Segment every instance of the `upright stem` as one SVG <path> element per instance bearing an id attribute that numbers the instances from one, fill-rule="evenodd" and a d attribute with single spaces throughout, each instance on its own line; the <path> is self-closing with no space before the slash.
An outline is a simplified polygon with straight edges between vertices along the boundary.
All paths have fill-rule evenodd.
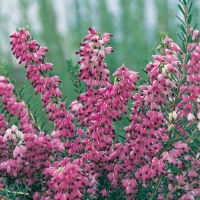
<path id="1" fill-rule="evenodd" d="M 153 200 L 154 196 L 155 196 L 158 189 L 162 181 L 163 175 L 161 175 L 158 180 L 157 183 L 156 187 L 150 199 L 151 200 Z"/>

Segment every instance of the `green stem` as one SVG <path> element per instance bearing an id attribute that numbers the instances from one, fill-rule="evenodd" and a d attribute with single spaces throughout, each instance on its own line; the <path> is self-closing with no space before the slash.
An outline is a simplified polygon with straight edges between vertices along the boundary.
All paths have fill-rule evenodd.
<path id="1" fill-rule="evenodd" d="M 18 195 L 22 195 L 29 196 L 29 193 L 20 192 L 12 191 L 9 190 L 4 188 L 1 188 L 0 191 L 5 191 L 5 192 Z"/>
<path id="2" fill-rule="evenodd" d="M 124 189 L 120 194 L 116 200 L 120 200 L 120 199 L 125 191 L 127 189 Z"/>
<path id="3" fill-rule="evenodd" d="M 162 181 L 163 176 L 162 174 L 159 178 L 159 181 L 158 179 L 157 184 L 155 189 L 150 199 L 151 200 L 153 200 L 154 196 L 155 196 L 160 185 Z"/>

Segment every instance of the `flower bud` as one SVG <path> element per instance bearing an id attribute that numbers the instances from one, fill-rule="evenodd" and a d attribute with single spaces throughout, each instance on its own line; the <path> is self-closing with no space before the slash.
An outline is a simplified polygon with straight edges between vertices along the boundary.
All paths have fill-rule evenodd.
<path id="1" fill-rule="evenodd" d="M 174 126 L 172 123 L 168 128 L 167 130 L 169 131 L 173 130 L 171 129 L 175 127 Z"/>
<path id="2" fill-rule="evenodd" d="M 200 132 L 200 123 L 199 121 L 197 127 Z"/>
<path id="3" fill-rule="evenodd" d="M 174 121 L 175 119 L 176 121 L 177 115 L 176 111 L 173 111 L 172 113 Z"/>
<path id="4" fill-rule="evenodd" d="M 167 72 L 166 68 L 164 66 L 162 69 L 162 74 L 166 74 Z"/>
<path id="5" fill-rule="evenodd" d="M 195 117 L 192 113 L 189 113 L 187 118 L 189 122 L 190 121 L 192 121 L 196 118 Z"/>
<path id="6" fill-rule="evenodd" d="M 169 122 L 172 122 L 173 118 L 173 113 L 169 113 Z"/>

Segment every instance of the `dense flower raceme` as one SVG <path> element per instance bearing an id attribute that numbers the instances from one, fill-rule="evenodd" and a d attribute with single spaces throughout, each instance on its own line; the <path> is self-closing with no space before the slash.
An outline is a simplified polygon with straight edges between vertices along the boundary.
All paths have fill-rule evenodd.
<path id="1" fill-rule="evenodd" d="M 82 197 L 86 190 L 86 187 L 89 185 L 88 180 L 84 175 L 82 171 L 79 166 L 79 165 L 71 163 L 71 158 L 65 157 L 64 159 L 59 162 L 55 162 L 51 167 L 45 169 L 43 173 L 48 176 L 52 176 L 53 178 L 49 180 L 48 181 L 49 190 L 45 192 L 50 195 L 52 190 L 54 194 L 55 193 L 57 194 L 55 195 L 54 195 L 53 199 L 58 200 L 63 199 L 67 199 L 71 200 L 76 199 L 82 199 Z M 40 198 L 43 199 L 47 199 L 44 197 Z"/>
<path id="2" fill-rule="evenodd" d="M 6 130 L 4 136 L 0 136 L 1 156 L 0 171 L 1 177 L 5 177 L 8 176 L 12 178 L 15 177 L 19 183 L 25 183 L 29 185 L 33 185 L 34 183 L 41 184 L 40 180 L 42 169 L 50 166 L 51 159 L 53 161 L 52 152 L 52 145 L 49 136 L 45 136 L 42 132 L 37 135 L 32 133 L 25 133 L 25 134 L 18 130 L 18 129 L 14 124 L 12 127 Z M 6 179 L 2 178 L 2 180 L 3 184 L 6 184 Z"/>
<path id="3" fill-rule="evenodd" d="M 41 92 L 42 94 L 42 98 L 43 106 L 46 106 L 51 120 L 55 120 L 55 129 L 52 134 L 54 144 L 62 137 L 67 136 L 70 138 L 73 136 L 74 128 L 72 123 L 73 116 L 65 110 L 65 104 L 62 102 L 58 102 L 53 104 L 50 100 L 53 96 L 55 99 L 60 98 L 61 93 L 59 91 L 57 87 L 59 80 L 57 77 L 46 77 L 46 70 L 51 69 L 51 63 L 44 63 L 44 52 L 48 50 L 44 47 L 39 47 L 36 41 L 32 41 L 29 32 L 22 28 L 19 32 L 11 35 L 12 40 L 11 43 L 13 52 L 17 59 L 18 57 L 20 63 L 24 61 L 27 69 L 27 76 L 31 81 L 36 93 Z M 108 83 L 108 70 L 105 69 L 106 65 L 103 61 L 105 56 L 105 52 L 109 53 L 113 50 L 109 47 L 102 47 L 105 45 L 102 43 L 109 43 L 109 37 L 111 37 L 111 34 L 105 33 L 99 42 L 102 44 L 95 43 L 95 48 L 91 41 L 90 46 L 98 55 L 97 61 L 93 61 L 94 67 L 93 65 L 94 71 L 96 67 L 97 69 L 96 73 L 100 73 L 99 85 L 104 86 Z M 125 79 L 130 73 L 131 77 L 127 83 L 125 89 L 123 85 L 116 85 L 112 90 L 112 85 L 110 84 L 108 91 L 103 91 L 106 93 L 110 93 L 110 91 L 114 90 L 112 96 L 118 93 L 120 97 L 116 97 L 116 102 L 120 103 L 118 98 L 122 98 L 123 103 L 121 108 L 123 113 L 126 110 L 124 104 L 127 100 L 128 97 L 131 97 L 131 91 L 135 89 L 131 86 L 135 81 L 137 79 L 137 75 L 128 71 L 125 67 L 124 67 L 115 74 L 125 83 L 126 81 Z M 81 148 L 80 143 L 80 139 L 77 138 L 73 143 L 69 140 L 66 143 L 66 148 L 69 149 L 69 152 L 72 156 L 76 151 L 80 151 Z M 93 155 L 92 152 L 101 157 L 103 154 L 107 154 L 103 150 L 105 150 L 106 142 L 102 147 L 102 151 L 103 152 L 96 153 L 94 149 L 90 154 L 88 153 L 83 154 L 83 159 L 89 159 Z M 115 113 L 115 117 L 120 117 L 120 112 L 122 111 L 116 109 L 116 105 L 113 104 L 113 108 L 111 107 L 111 113 Z M 111 147 L 113 135 L 109 140 L 109 135 L 102 135 L 102 141 L 108 141 Z M 93 183 L 93 179 L 96 183 L 95 177 L 90 170 L 87 169 L 88 175 L 91 179 L 90 184 L 92 187 Z M 107 128 L 106 133 L 109 134 L 109 129 L 112 129 L 111 122 Z M 84 130 L 79 129 L 78 128 L 77 132 L 80 137 Z M 93 167 L 95 173 L 97 173 L 94 164 L 91 162 L 89 167 Z M 90 141 L 86 147 L 87 152 L 92 145 Z M 89 137 L 88 133 L 88 137 L 84 139 L 83 144 L 85 145 Z M 94 34 L 92 29 L 90 29 L 90 34 Z M 111 114 L 107 113 L 104 117 L 105 118 Z M 98 84 L 94 81 L 93 85 L 97 86 Z M 98 52 L 99 46 L 103 49 Z M 57 146 L 62 144 L 58 141 Z M 61 148 L 58 147 L 59 150 L 63 150 L 63 147 Z M 120 92 L 124 89 L 128 91 Z M 95 192 L 94 187 L 91 191 Z M 87 64 L 86 60 L 83 64 Z M 101 105 L 98 106 L 98 110 Z M 88 77 L 83 77 L 86 79 Z M 122 92 L 122 97 L 120 94 Z M 70 130 L 70 126 L 72 127 Z M 95 137 L 93 136 L 95 141 Z M 101 141 L 97 141 L 98 143 Z M 93 40 L 94 38 L 90 39 Z"/>
<path id="4" fill-rule="evenodd" d="M 113 123 L 114 118 L 121 119 L 121 114 L 127 112 L 126 107 L 129 98 L 131 98 L 133 93 L 136 89 L 134 85 L 139 77 L 135 72 L 129 70 L 123 65 L 113 74 L 116 76 L 117 82 L 113 85 L 109 84 L 105 87 L 98 89 L 89 88 L 85 93 L 80 95 L 77 100 L 72 103 L 70 107 L 75 114 L 80 124 L 87 127 L 87 136 L 83 139 L 84 147 L 86 152 L 82 154 L 82 159 L 91 161 L 90 165 L 91 167 L 90 173 L 95 173 L 97 177 L 103 175 L 101 174 L 113 167 L 108 163 L 112 162 L 116 156 L 113 157 L 112 153 L 113 153 L 112 149 L 113 141 L 115 138 L 115 133 Z"/>
<path id="5" fill-rule="evenodd" d="M 93 85 L 97 87 L 98 86 L 104 86 L 108 83 L 110 83 L 109 74 L 109 70 L 105 69 L 108 67 L 104 61 L 106 53 L 110 54 L 108 53 L 114 52 L 110 46 L 106 47 L 105 45 L 110 43 L 109 41 L 111 36 L 113 35 L 109 33 L 105 33 L 101 36 L 95 29 L 96 28 L 90 28 L 88 32 L 90 33 L 84 38 L 84 42 L 79 44 L 81 47 L 79 51 L 76 52 L 76 54 L 80 54 L 80 58 L 77 64 L 81 64 L 79 76 L 80 80 L 84 80 L 87 86 L 91 86 Z"/>
<path id="6" fill-rule="evenodd" d="M 110 80 L 109 71 L 105 62 L 105 54 L 113 52 L 109 41 L 112 35 L 108 33 L 101 34 L 93 28 L 89 29 L 88 34 L 80 45 L 80 50 L 75 53 L 81 55 L 78 64 L 80 64 L 79 79 L 84 81 L 87 87 L 86 92 L 80 95 L 70 106 L 73 115 L 65 109 L 65 102 L 61 102 L 61 92 L 58 87 L 61 81 L 58 76 L 48 76 L 48 71 L 52 71 L 52 64 L 45 61 L 45 54 L 49 49 L 39 45 L 25 28 L 21 28 L 18 32 L 11 34 L 11 44 L 13 53 L 20 62 L 25 64 L 27 72 L 27 78 L 30 79 L 36 94 L 41 93 L 42 104 L 49 116 L 50 120 L 54 122 L 54 129 L 51 136 L 46 136 L 43 132 L 36 129 L 23 101 L 18 101 L 13 93 L 14 87 L 6 77 L 0 76 L 0 94 L 7 112 L 18 117 L 20 131 L 15 125 L 8 129 L 9 125 L 6 121 L 4 115 L 0 115 L 0 142 L 1 160 L 0 164 L 1 182 L 4 186 L 7 182 L 6 175 L 21 184 L 28 184 L 30 192 L 34 193 L 33 199 L 82 199 L 84 195 L 96 198 L 100 194 L 102 198 L 112 193 L 114 188 L 121 189 L 121 195 L 125 189 L 126 199 L 134 199 L 144 191 L 144 199 L 152 195 L 159 199 L 195 199 L 200 193 L 200 183 L 199 178 L 200 164 L 199 153 L 194 144 L 195 130 L 199 129 L 200 115 L 199 111 L 200 87 L 198 83 L 200 79 L 199 71 L 200 67 L 200 46 L 198 42 L 199 31 L 191 29 L 192 42 L 187 44 L 185 52 L 168 37 L 163 39 L 160 53 L 153 56 L 153 61 L 145 67 L 150 81 L 136 89 L 136 82 L 139 78 L 136 72 L 131 71 L 123 65 L 114 73 L 115 78 L 114 83 Z M 126 138 L 124 143 L 118 141 L 114 127 L 115 119 L 121 120 L 121 116 L 127 113 L 128 99 L 133 99 L 133 107 L 129 126 L 125 127 Z M 109 185 L 102 189 L 97 182 L 103 179 L 107 180 Z M 80 127 L 76 129 L 73 121 L 75 115 Z M 174 192 L 178 190 L 180 192 L 175 196 Z"/>
<path id="7" fill-rule="evenodd" d="M 183 126 L 180 126 L 184 116 L 191 122 L 197 118 L 197 122 L 199 119 L 199 113 L 195 116 L 193 115 L 194 103 L 199 101 L 198 99 L 200 90 L 199 81 L 199 69 L 200 67 L 199 62 L 200 54 L 199 49 L 200 45 L 193 43 L 188 46 L 188 50 L 194 49 L 191 54 L 191 58 L 187 64 L 181 63 L 178 57 L 178 53 L 182 54 L 182 49 L 169 38 L 167 37 L 163 40 L 164 52 L 159 55 L 153 55 L 154 62 L 147 65 L 146 70 L 148 73 L 150 80 L 150 84 L 140 86 L 140 93 L 136 93 L 133 97 L 134 102 L 134 106 L 132 110 L 131 125 L 125 128 L 127 133 L 126 137 L 126 141 L 120 156 L 122 160 L 124 172 L 127 174 L 127 179 L 125 179 L 124 184 L 126 187 L 127 198 L 132 192 L 137 194 L 136 184 L 131 184 L 133 180 L 135 182 L 135 177 L 140 182 L 145 183 L 150 179 L 156 179 L 164 174 L 164 175 L 169 176 L 169 181 L 173 181 L 169 185 L 169 190 L 172 190 L 176 181 L 181 182 L 179 186 L 180 187 L 187 192 L 181 199 L 191 199 L 200 194 L 199 179 L 196 178 L 200 169 L 199 153 L 193 158 L 192 156 L 188 156 L 187 152 L 191 150 L 188 146 L 188 134 L 184 132 Z M 183 175 L 177 176 L 171 171 L 167 169 L 167 164 L 176 166 L 178 169 L 182 170 Z M 173 137 L 177 141 L 169 145 L 168 151 L 163 152 L 163 144 Z M 162 108 L 167 106 L 171 107 L 168 120 L 164 117 Z M 175 126 L 182 137 L 170 134 L 171 131 Z M 188 161 L 194 163 L 189 172 L 185 170 Z M 183 82 L 184 76 L 183 72 L 185 67 L 188 73 L 186 76 L 187 81 Z M 163 199 L 162 190 L 160 190 L 159 199 Z M 177 96 L 174 91 L 178 91 L 181 95 Z M 181 85 L 178 84 L 179 80 L 182 81 Z M 173 198 L 172 193 L 168 198 Z M 136 171 L 134 175 L 130 172 Z M 190 186 L 190 182 L 193 182 L 192 186 Z M 197 104 L 197 108 L 199 109 L 199 104 Z M 191 181 L 188 182 L 188 176 Z M 180 97 L 181 101 L 177 102 Z M 183 137 L 185 141 L 182 142 Z M 133 197 L 129 196 L 131 200 Z"/>
<path id="8" fill-rule="evenodd" d="M 28 111 L 24 102 L 23 101 L 19 102 L 18 103 L 16 95 L 12 92 L 14 91 L 14 86 L 6 77 L 2 76 L 0 76 L 0 95 L 2 99 L 2 101 L 5 107 L 7 112 L 10 113 L 11 116 L 17 116 L 19 120 L 19 126 L 21 130 L 25 133 L 29 133 L 30 132 L 34 133 L 35 132 L 35 128 L 33 125 L 33 121 L 30 119 Z"/>
<path id="9" fill-rule="evenodd" d="M 24 29 L 26 28 L 22 28 L 17 32 L 13 33 L 10 37 L 11 37 L 11 43 L 13 54 L 19 59 L 19 63 L 24 63 L 27 69 L 27 78 L 31 80 L 31 84 L 33 85 L 36 94 L 41 93 L 42 106 L 48 110 L 46 110 L 49 115 L 49 119 L 54 122 L 54 129 L 55 127 L 54 137 L 66 137 L 72 138 L 74 135 L 76 129 L 73 123 L 73 115 L 66 111 L 65 106 L 65 102 L 60 102 L 61 92 L 58 87 L 60 81 L 59 77 L 55 76 L 47 77 L 47 71 L 52 70 L 52 64 L 45 61 L 45 54 L 48 50 L 47 48 L 39 45 L 36 41 L 31 39 L 31 36 L 29 32 Z"/>

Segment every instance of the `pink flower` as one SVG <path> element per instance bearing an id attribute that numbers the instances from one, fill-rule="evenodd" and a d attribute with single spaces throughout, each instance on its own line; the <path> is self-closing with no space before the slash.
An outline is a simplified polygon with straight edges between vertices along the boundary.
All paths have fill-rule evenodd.
<path id="1" fill-rule="evenodd" d="M 191 113 L 189 113 L 187 118 L 189 122 L 190 121 L 193 121 L 195 118 L 193 114 Z"/>
<path id="2" fill-rule="evenodd" d="M 198 175 L 196 171 L 192 170 L 190 170 L 188 174 L 190 177 L 198 177 Z"/>
<path id="3" fill-rule="evenodd" d="M 198 38 L 199 34 L 199 30 L 194 30 L 193 33 L 192 40 L 196 40 Z"/>
<path id="4" fill-rule="evenodd" d="M 101 193 L 103 197 L 106 196 L 107 196 L 107 190 L 105 189 L 101 191 Z"/>

